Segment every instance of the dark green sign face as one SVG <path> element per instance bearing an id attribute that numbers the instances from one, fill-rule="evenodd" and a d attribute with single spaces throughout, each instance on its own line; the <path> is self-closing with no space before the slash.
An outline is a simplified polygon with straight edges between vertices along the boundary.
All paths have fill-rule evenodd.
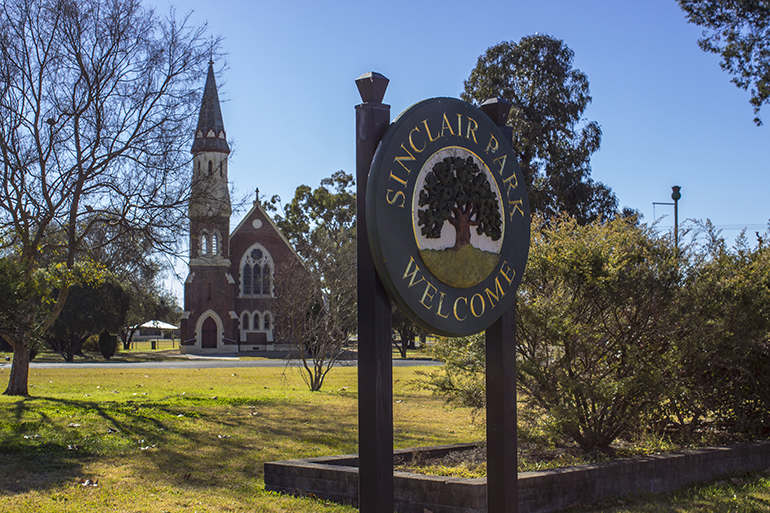
<path id="1" fill-rule="evenodd" d="M 386 132 L 375 155 L 370 172 L 367 191 L 367 225 L 375 266 L 390 296 L 410 319 L 428 331 L 447 336 L 464 336 L 485 330 L 512 304 L 527 260 L 530 236 L 530 212 L 523 176 L 510 147 L 497 126 L 480 110 L 467 103 L 451 98 L 434 98 L 417 103 L 402 113 Z"/>

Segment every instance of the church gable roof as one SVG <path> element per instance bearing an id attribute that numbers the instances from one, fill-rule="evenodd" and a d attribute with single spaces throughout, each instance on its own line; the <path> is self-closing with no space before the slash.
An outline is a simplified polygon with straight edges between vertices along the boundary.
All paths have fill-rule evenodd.
<path id="1" fill-rule="evenodd" d="M 271 218 L 263 209 L 259 202 L 255 201 L 251 209 L 232 232 L 230 235 L 230 247 L 234 249 L 240 245 L 235 243 L 240 238 L 254 242 L 261 241 L 267 233 L 275 233 L 279 237 L 281 242 L 289 249 L 304 267 L 305 263 Z M 232 255 L 234 262 L 242 255 Z"/>
<path id="2" fill-rule="evenodd" d="M 209 66 L 200 109 L 198 123 L 195 133 L 195 137 L 191 150 L 192 154 L 205 151 L 214 151 L 230 153 L 230 149 L 226 139 L 226 137 L 213 67 L 213 62 L 209 62 Z"/>

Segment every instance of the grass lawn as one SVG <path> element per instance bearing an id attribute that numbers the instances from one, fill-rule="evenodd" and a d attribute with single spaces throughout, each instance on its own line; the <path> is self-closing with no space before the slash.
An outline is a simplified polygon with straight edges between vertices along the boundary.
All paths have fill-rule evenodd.
<path id="1" fill-rule="evenodd" d="M 352 512 L 356 509 L 309 498 L 294 498 L 264 491 L 263 464 L 267 461 L 357 452 L 357 417 L 356 368 L 335 368 L 328 376 L 322 392 L 309 393 L 296 370 L 279 368 L 175 370 L 153 371 L 138 369 L 76 369 L 30 369 L 30 398 L 0 397 L 0 511 L 98 511 L 159 512 L 169 511 Z M 394 368 L 395 448 L 475 441 L 483 438 L 482 428 L 472 425 L 470 410 L 446 408 L 442 400 L 406 386 L 414 376 L 414 368 Z M 737 476 L 670 494 L 609 501 L 597 508 L 574 511 L 640 512 L 734 512 L 770 511 L 770 480 L 764 472 Z M 0 382 L 8 379 L 8 368 L 0 371 Z"/>
<path id="2" fill-rule="evenodd" d="M 329 373 L 323 392 L 309 393 L 296 370 L 276 368 L 176 370 L 74 369 L 30 369 L 30 392 L 33 398 L 0 397 L 0 511 L 256 511 L 339 512 L 356 510 L 315 500 L 275 495 L 264 490 L 263 465 L 265 461 L 357 452 L 356 368 L 339 368 Z M 395 368 L 394 373 L 395 446 L 399 448 L 479 440 L 484 435 L 478 426 L 472 426 L 469 411 L 446 408 L 441 400 L 405 387 L 414 370 Z M 82 486 L 84 480 L 98 481 L 98 486 Z M 7 380 L 7 369 L 0 371 L 0 380 Z"/>

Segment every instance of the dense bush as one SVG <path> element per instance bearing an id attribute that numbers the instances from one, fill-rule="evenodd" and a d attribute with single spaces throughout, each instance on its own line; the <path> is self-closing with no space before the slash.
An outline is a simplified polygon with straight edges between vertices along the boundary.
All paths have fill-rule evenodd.
<path id="1" fill-rule="evenodd" d="M 521 286 L 517 308 L 517 343 L 518 351 L 517 384 L 526 402 L 544 412 L 550 425 L 576 442 L 585 450 L 607 449 L 615 439 L 636 427 L 639 415 L 646 409 L 658 403 L 663 392 L 661 365 L 669 345 L 667 312 L 673 299 L 678 277 L 674 250 L 666 241 L 657 237 L 647 228 L 624 219 L 581 226 L 572 218 L 561 218 L 534 230 L 528 264 Z"/>
<path id="2" fill-rule="evenodd" d="M 533 227 L 530 256 L 517 299 L 517 386 L 528 412 L 535 412 L 539 430 L 575 441 L 586 451 L 605 450 L 619 437 L 628 437 L 638 430 L 673 430 L 686 436 L 702 431 L 704 426 L 753 436 L 770 433 L 770 247 L 763 237 L 752 248 L 742 236 L 732 249 L 712 230 L 706 230 L 705 244 L 693 244 L 677 253 L 669 238 L 656 235 L 649 227 L 624 218 L 582 226 L 566 217 Z M 422 385 L 450 399 L 478 409 L 484 407 L 484 335 L 459 339 L 440 339 L 432 349 L 433 355 L 444 362 L 443 368 L 423 375 Z"/>
<path id="3" fill-rule="evenodd" d="M 100 351 L 103 357 L 108 361 L 115 353 L 117 348 L 118 340 L 117 335 L 112 334 L 104 332 L 99 335 L 99 340 L 98 342 Z"/>
<path id="4" fill-rule="evenodd" d="M 430 389 L 436 393 L 445 397 L 451 402 L 470 407 L 477 411 L 483 409 L 485 405 L 485 342 L 484 333 L 458 338 L 439 337 L 433 344 L 428 347 L 428 353 L 434 358 L 444 363 L 440 369 L 425 372 L 420 370 L 416 373 L 422 377 L 417 382 L 418 386 Z"/>
<path id="5" fill-rule="evenodd" d="M 707 419 L 716 421 L 719 428 L 729 432 L 755 436 L 770 433 L 770 245 L 761 237 L 755 247 L 750 247 L 744 236 L 740 237 L 733 248 L 728 248 L 723 238 L 707 225 L 706 243 L 691 250 L 683 264 L 687 266 L 674 313 L 676 333 L 673 339 L 677 345 L 671 354 L 668 401 L 661 405 L 663 421 L 691 432 L 698 430 Z"/>
<path id="6" fill-rule="evenodd" d="M 106 331 L 116 331 L 125 324 L 130 298 L 123 286 L 109 275 L 108 278 L 91 286 L 87 283 L 71 285 L 63 310 L 60 315 L 48 330 L 44 338 L 51 349 L 60 353 L 68 362 L 72 362 L 75 354 L 81 354 L 83 345 L 90 336 Z"/>

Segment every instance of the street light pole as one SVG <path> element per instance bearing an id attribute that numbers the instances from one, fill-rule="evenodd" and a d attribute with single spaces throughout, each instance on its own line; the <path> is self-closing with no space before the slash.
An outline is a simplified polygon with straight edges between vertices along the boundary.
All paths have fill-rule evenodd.
<path id="1" fill-rule="evenodd" d="M 680 186 L 672 186 L 672 191 L 671 197 L 674 201 L 674 227 L 675 247 L 678 255 L 679 248 L 678 243 L 678 202 L 681 197 Z"/>

